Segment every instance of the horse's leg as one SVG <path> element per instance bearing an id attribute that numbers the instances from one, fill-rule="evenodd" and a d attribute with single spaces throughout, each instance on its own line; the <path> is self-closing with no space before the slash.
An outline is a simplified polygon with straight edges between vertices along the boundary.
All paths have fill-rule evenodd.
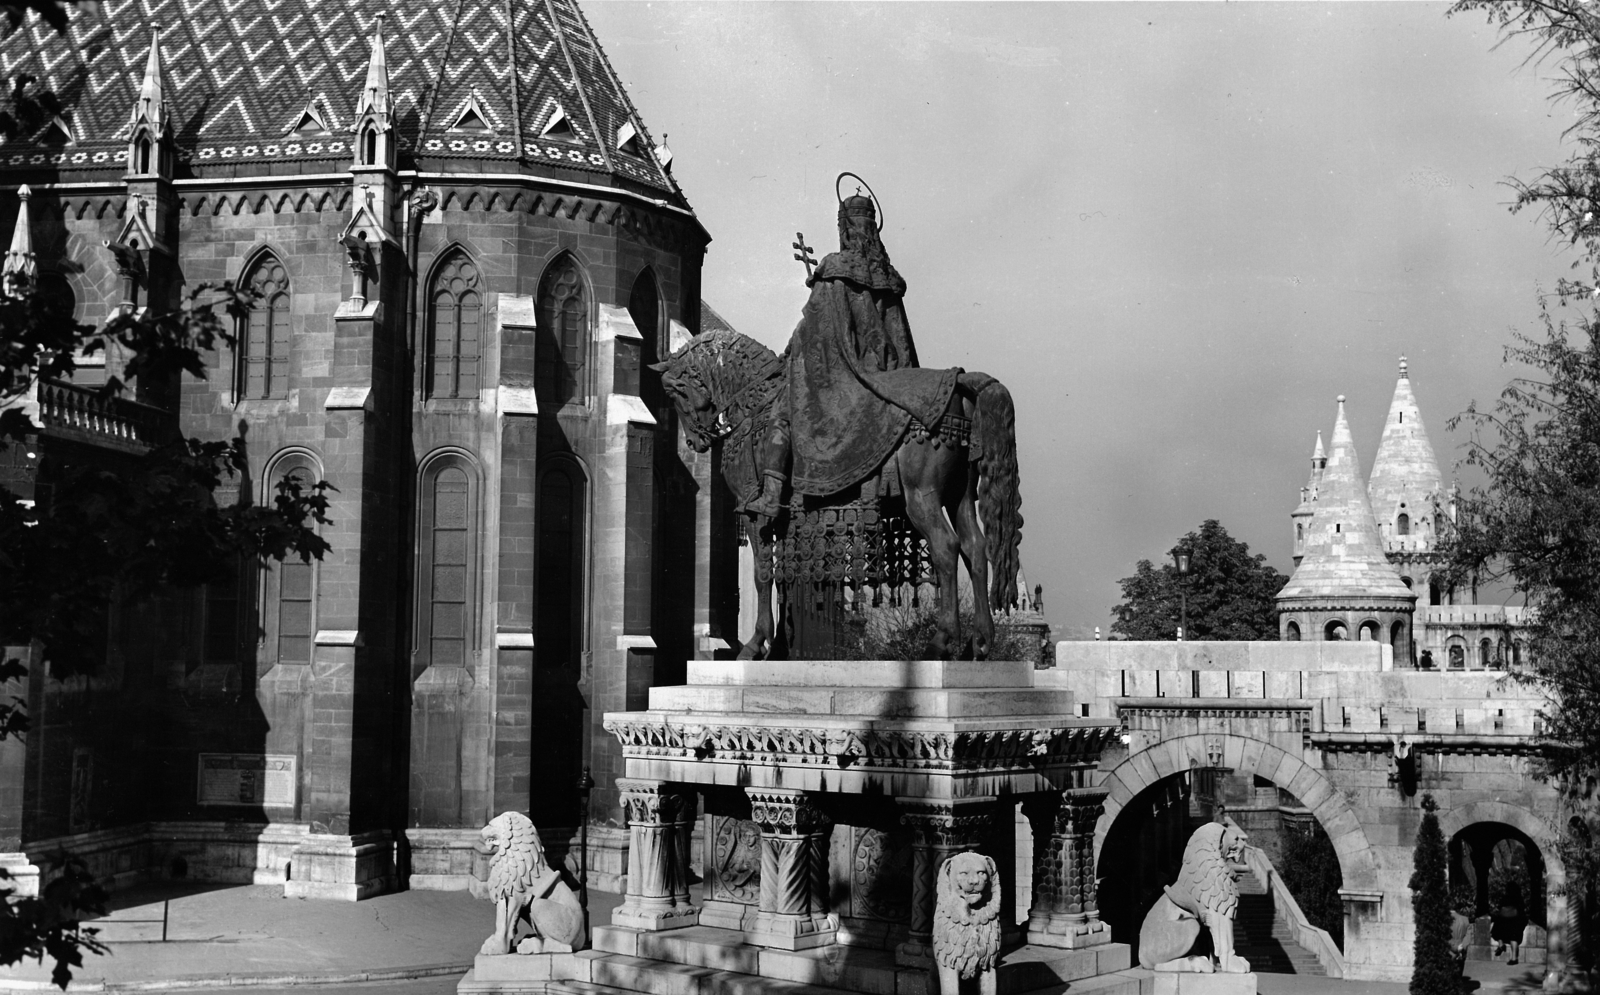
<path id="1" fill-rule="evenodd" d="M 950 509 L 973 590 L 975 633 L 969 637 L 973 659 L 988 659 L 994 644 L 993 613 L 989 600 L 986 538 L 981 530 L 977 513 L 976 483 L 977 477 L 976 467 L 966 461 L 965 448 L 958 451 L 965 468 L 965 480 L 959 496 Z"/>
<path id="2" fill-rule="evenodd" d="M 771 524 L 759 524 L 761 520 L 757 519 L 753 524 L 757 524 L 751 542 L 754 559 L 757 605 L 757 614 L 754 632 L 744 644 L 737 658 L 743 660 L 765 660 L 770 653 L 774 626 L 772 603 L 774 537 Z"/>
<path id="3" fill-rule="evenodd" d="M 955 447 L 908 441 L 902 443 L 896 454 L 899 466 L 907 513 L 911 522 L 927 541 L 939 586 L 938 607 L 939 625 L 934 648 L 938 659 L 952 659 L 960 649 L 959 596 L 957 579 L 958 539 L 944 512 L 948 475 L 955 458 L 962 458 Z"/>

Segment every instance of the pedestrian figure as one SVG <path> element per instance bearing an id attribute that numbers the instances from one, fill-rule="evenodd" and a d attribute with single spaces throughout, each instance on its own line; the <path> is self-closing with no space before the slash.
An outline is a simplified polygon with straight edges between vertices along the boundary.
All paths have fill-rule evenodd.
<path id="1" fill-rule="evenodd" d="M 1495 954 L 1509 950 L 1508 965 L 1518 964 L 1520 949 L 1520 944 L 1526 925 L 1526 917 L 1523 912 L 1520 885 L 1511 884 L 1506 887 L 1503 903 L 1494 913 L 1491 929 L 1491 938 L 1495 943 Z"/>

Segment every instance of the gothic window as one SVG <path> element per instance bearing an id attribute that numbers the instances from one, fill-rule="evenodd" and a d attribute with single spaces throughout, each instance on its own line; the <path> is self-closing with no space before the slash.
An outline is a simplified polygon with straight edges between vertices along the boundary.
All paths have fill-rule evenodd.
<path id="1" fill-rule="evenodd" d="M 537 306 L 538 344 L 536 385 L 545 399 L 557 404 L 583 399 L 586 385 L 585 370 L 590 336 L 588 304 L 583 279 L 576 260 L 569 255 L 563 255 L 550 266 L 541 281 Z"/>
<path id="2" fill-rule="evenodd" d="M 535 644 L 540 668 L 577 668 L 582 647 L 582 613 L 585 487 L 584 475 L 576 463 L 564 458 L 551 464 L 540 476 L 537 499 L 538 534 L 537 557 L 538 615 Z"/>
<path id="3" fill-rule="evenodd" d="M 431 462 L 422 473 L 420 506 L 422 529 L 419 538 L 419 640 L 432 667 L 458 667 L 470 664 L 476 623 L 476 502 L 475 479 L 471 466 L 461 456 L 444 456 Z"/>
<path id="4" fill-rule="evenodd" d="M 1410 534 L 1410 518 L 1406 513 L 1402 512 L 1397 516 L 1396 523 L 1396 532 L 1398 535 L 1405 536 Z"/>
<path id="5" fill-rule="evenodd" d="M 289 374 L 288 364 L 292 341 L 289 312 L 290 292 L 286 270 L 277 257 L 269 253 L 262 256 L 245 282 L 257 295 L 250 308 L 240 340 L 242 348 L 241 370 L 242 384 L 241 397 L 248 399 L 287 398 Z"/>
<path id="6" fill-rule="evenodd" d="M 430 355 L 429 396 L 435 398 L 478 397 L 483 290 L 476 266 L 464 253 L 456 252 L 436 270 L 431 289 L 429 316 Z"/>
<path id="7" fill-rule="evenodd" d="M 141 136 L 137 144 L 138 156 L 138 173 L 147 174 L 151 172 L 151 142 L 148 136 Z"/>
<path id="8" fill-rule="evenodd" d="M 370 127 L 364 130 L 362 138 L 363 142 L 363 163 L 370 165 L 377 164 L 377 134 L 376 129 Z"/>
<path id="9" fill-rule="evenodd" d="M 269 567 L 266 575 L 264 604 L 266 613 L 268 664 L 311 664 L 315 623 L 315 560 L 307 562 L 291 556 Z M 299 485 L 305 494 L 319 480 L 320 473 L 308 455 L 298 454 L 285 457 L 274 470 L 264 497 L 268 502 L 275 499 L 280 481 L 291 481 Z"/>

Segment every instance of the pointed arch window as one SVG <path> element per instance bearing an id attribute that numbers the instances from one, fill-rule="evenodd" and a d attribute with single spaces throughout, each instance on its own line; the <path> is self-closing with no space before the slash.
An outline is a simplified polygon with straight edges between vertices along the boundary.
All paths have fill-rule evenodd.
<path id="1" fill-rule="evenodd" d="M 541 281 L 537 305 L 538 345 L 536 385 L 544 398 L 556 404 L 582 400 L 586 385 L 586 364 L 590 335 L 589 309 L 584 281 L 576 260 L 571 255 L 561 255 L 547 270 Z"/>
<path id="2" fill-rule="evenodd" d="M 314 561 L 303 561 L 295 556 L 283 560 L 277 567 L 277 587 L 269 607 L 273 614 L 276 662 L 288 664 L 310 664 L 314 630 Z M 306 492 L 317 482 L 318 473 L 306 457 L 297 457 L 287 460 L 274 482 L 274 496 L 277 481 L 293 481 Z"/>
<path id="3" fill-rule="evenodd" d="M 428 461 L 420 478 L 420 523 L 417 634 L 422 657 L 433 667 L 470 667 L 476 645 L 478 544 L 477 526 L 478 510 L 477 477 L 473 464 L 461 453 L 446 453 Z"/>
<path id="4" fill-rule="evenodd" d="M 1396 523 L 1396 533 L 1401 536 L 1406 536 L 1410 534 L 1410 519 L 1407 513 L 1402 512 L 1397 516 Z"/>
<path id="5" fill-rule="evenodd" d="M 375 128 L 368 126 L 363 132 L 362 140 L 363 156 L 363 163 L 369 165 L 377 164 L 377 132 Z"/>
<path id="6" fill-rule="evenodd" d="M 481 353 L 481 327 L 484 293 L 478 268 L 464 253 L 456 251 L 436 271 L 430 290 L 429 324 L 430 354 L 428 395 L 434 398 L 477 398 L 479 390 L 479 372 Z"/>
<path id="7" fill-rule="evenodd" d="M 145 135 L 140 137 L 137 144 L 138 156 L 138 173 L 143 174 L 151 173 L 151 152 L 152 144 L 149 137 Z"/>
<path id="8" fill-rule="evenodd" d="M 256 293 L 239 340 L 242 348 L 239 396 L 246 399 L 287 398 L 289 383 L 289 358 L 292 347 L 290 316 L 290 285 L 285 267 L 275 255 L 266 252 L 254 265 L 245 283 Z"/>

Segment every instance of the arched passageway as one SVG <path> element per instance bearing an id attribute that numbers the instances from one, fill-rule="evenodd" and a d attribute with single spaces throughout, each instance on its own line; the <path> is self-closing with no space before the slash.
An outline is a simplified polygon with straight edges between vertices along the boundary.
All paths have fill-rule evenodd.
<path id="1" fill-rule="evenodd" d="M 1485 801 L 1457 807 L 1441 813 L 1440 827 L 1450 845 L 1451 898 L 1460 897 L 1464 904 L 1470 891 L 1474 914 L 1493 914 L 1496 901 L 1504 899 L 1508 884 L 1517 883 L 1522 893 L 1524 911 L 1529 922 L 1545 929 L 1543 959 L 1548 969 L 1559 974 L 1566 968 L 1568 909 L 1565 872 L 1553 827 L 1527 809 L 1505 802 Z M 1527 952 L 1526 962 L 1538 963 L 1538 948 Z M 1519 856 L 1526 872 L 1516 871 Z M 1497 855 L 1501 870 L 1496 874 Z"/>

